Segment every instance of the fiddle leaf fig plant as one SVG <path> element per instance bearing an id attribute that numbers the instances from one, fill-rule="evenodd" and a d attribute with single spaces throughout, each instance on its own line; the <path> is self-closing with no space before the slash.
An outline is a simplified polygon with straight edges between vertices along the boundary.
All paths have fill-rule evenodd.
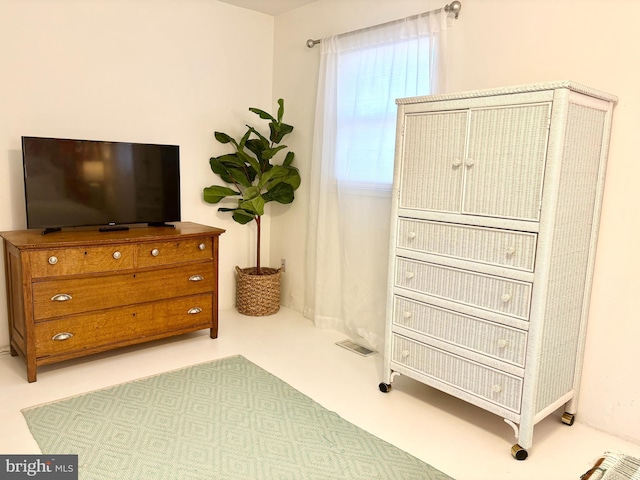
<path id="1" fill-rule="evenodd" d="M 294 192 L 299 186 L 301 181 L 298 169 L 292 166 L 295 154 L 291 151 L 285 152 L 288 147 L 280 144 L 286 135 L 292 132 L 294 127 L 283 122 L 284 110 L 284 99 L 278 99 L 279 108 L 276 117 L 258 108 L 249 108 L 250 111 L 258 115 L 260 119 L 268 121 L 269 131 L 268 137 L 248 124 L 246 133 L 238 140 L 223 132 L 215 132 L 215 139 L 222 144 L 230 144 L 233 148 L 233 152 L 210 158 L 210 167 L 228 186 L 215 185 L 204 188 L 204 200 L 211 204 L 217 204 L 224 200 L 235 200 L 235 207 L 219 207 L 218 211 L 232 213 L 232 219 L 241 224 L 247 224 L 254 220 L 257 225 L 257 239 L 256 274 L 261 275 L 260 253 L 261 216 L 265 214 L 265 205 L 272 201 L 284 204 L 292 203 L 294 199 Z M 277 160 L 284 155 L 281 164 Z"/>

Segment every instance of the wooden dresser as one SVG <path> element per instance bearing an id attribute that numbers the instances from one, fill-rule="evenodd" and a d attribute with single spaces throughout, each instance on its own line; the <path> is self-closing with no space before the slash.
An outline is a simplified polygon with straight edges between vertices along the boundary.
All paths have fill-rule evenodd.
<path id="1" fill-rule="evenodd" d="M 29 383 L 36 381 L 36 367 L 120 347 L 208 328 L 212 339 L 217 337 L 218 315 L 218 242 L 222 229 L 184 222 L 175 224 L 175 228 L 163 227 L 134 227 L 127 231 L 101 232 L 94 230 L 77 229 L 42 235 L 40 230 L 30 230 L 3 232 L 7 295 L 11 355 L 25 358 Z"/>

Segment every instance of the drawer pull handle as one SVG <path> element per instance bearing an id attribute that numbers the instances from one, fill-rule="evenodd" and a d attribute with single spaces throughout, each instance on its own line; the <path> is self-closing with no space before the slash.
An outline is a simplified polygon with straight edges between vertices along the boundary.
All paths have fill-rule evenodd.
<path id="1" fill-rule="evenodd" d="M 61 302 L 68 301 L 72 299 L 72 296 L 68 294 L 56 294 L 50 299 L 53 301 Z"/>
<path id="2" fill-rule="evenodd" d="M 201 245 L 200 243 L 198 247 L 200 251 L 205 250 L 206 246 L 204 243 L 201 243 Z"/>
<path id="3" fill-rule="evenodd" d="M 194 275 L 189 278 L 189 281 L 196 282 L 202 281 L 205 278 L 200 275 Z"/>
<path id="4" fill-rule="evenodd" d="M 408 319 L 412 317 L 412 313 L 409 311 L 405 311 L 403 316 L 404 316 L 405 319 Z"/>
<path id="5" fill-rule="evenodd" d="M 151 251 L 151 255 L 155 257 L 157 257 L 158 256 L 160 252 L 159 249 L 155 248 Z"/>
<path id="6" fill-rule="evenodd" d="M 507 345 L 507 341 L 504 339 L 499 339 L 497 343 L 497 346 L 502 349 L 503 347 L 504 349 Z"/>
<path id="7" fill-rule="evenodd" d="M 512 257 L 515 253 L 516 250 L 515 247 L 511 246 L 506 249 L 505 253 L 507 257 Z"/>
<path id="8" fill-rule="evenodd" d="M 502 293 L 501 299 L 503 303 L 507 303 L 512 299 L 512 295 L 509 293 L 504 293 L 503 295 Z"/>
<path id="9" fill-rule="evenodd" d="M 408 233 L 408 238 L 410 239 L 412 239 L 416 238 L 417 235 L 415 231 L 414 233 L 413 231 Z"/>
<path id="10" fill-rule="evenodd" d="M 121 252 L 117 251 L 116 250 L 113 254 L 113 258 L 117 260 L 121 258 Z"/>
<path id="11" fill-rule="evenodd" d="M 48 262 L 50 265 L 54 265 L 57 264 L 58 260 L 59 259 L 55 256 L 50 256 L 48 260 Z"/>
<path id="12" fill-rule="evenodd" d="M 74 336 L 72 333 L 66 332 L 62 332 L 57 334 L 52 337 L 52 340 L 57 341 L 64 341 L 69 339 L 73 337 Z"/>
<path id="13" fill-rule="evenodd" d="M 198 307 L 194 307 L 194 308 L 189 309 L 187 313 L 191 315 L 198 314 L 202 312 L 202 309 Z"/>
<path id="14" fill-rule="evenodd" d="M 475 160 L 471 158 L 467 158 L 465 162 L 465 163 L 467 167 L 471 167 L 474 166 L 475 162 Z"/>
<path id="15" fill-rule="evenodd" d="M 455 168 L 459 167 L 462 163 L 462 160 L 458 158 L 457 158 L 453 160 L 452 164 L 454 168 Z"/>
<path id="16" fill-rule="evenodd" d="M 492 391 L 495 393 L 500 393 L 502 391 L 502 387 L 503 386 L 496 384 L 492 386 Z"/>
<path id="17" fill-rule="evenodd" d="M 406 275 L 405 275 L 407 279 L 412 279 L 414 277 L 414 273 L 412 272 L 406 272 Z"/>

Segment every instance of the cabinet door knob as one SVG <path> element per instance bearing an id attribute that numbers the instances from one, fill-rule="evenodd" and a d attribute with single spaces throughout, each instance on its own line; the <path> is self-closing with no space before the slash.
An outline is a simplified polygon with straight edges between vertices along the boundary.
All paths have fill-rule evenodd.
<path id="1" fill-rule="evenodd" d="M 465 161 L 465 163 L 467 167 L 471 167 L 474 166 L 475 162 L 475 160 L 471 158 L 467 158 Z"/>
<path id="2" fill-rule="evenodd" d="M 503 293 L 501 297 L 502 302 L 507 303 L 512 299 L 512 294 L 508 293 Z"/>
<path id="3" fill-rule="evenodd" d="M 54 265 L 57 264 L 58 260 L 59 259 L 55 256 L 51 256 L 48 258 L 48 262 L 50 265 Z"/>
<path id="4" fill-rule="evenodd" d="M 417 235 L 416 232 L 412 232 L 414 231 L 410 232 L 409 232 L 407 236 L 408 236 L 409 239 L 413 239 L 416 238 Z"/>
<path id="5" fill-rule="evenodd" d="M 202 312 L 202 309 L 199 307 L 194 307 L 190 309 L 189 309 L 187 313 L 191 315 L 198 314 Z"/>
<path id="6" fill-rule="evenodd" d="M 157 257 L 158 256 L 160 252 L 159 249 L 155 248 L 151 251 L 151 255 L 155 257 Z"/>
<path id="7" fill-rule="evenodd" d="M 405 311 L 403 315 L 405 319 L 408 319 L 412 317 L 412 313 L 409 311 Z"/>
<path id="8" fill-rule="evenodd" d="M 404 349 L 406 350 L 403 350 L 401 354 L 403 358 L 408 358 L 410 355 L 410 351 L 408 349 Z"/>
<path id="9" fill-rule="evenodd" d="M 200 243 L 198 247 L 199 249 L 200 250 L 205 250 L 206 246 L 205 243 L 201 243 L 201 245 Z"/>
<path id="10" fill-rule="evenodd" d="M 60 332 L 62 333 L 55 334 L 52 338 L 52 340 L 57 341 L 64 341 L 69 339 L 75 336 L 71 333 L 67 332 Z"/>
<path id="11" fill-rule="evenodd" d="M 203 280 L 204 278 L 203 276 L 199 275 L 194 275 L 189 278 L 189 281 L 194 282 L 198 282 Z"/>
<path id="12" fill-rule="evenodd" d="M 510 246 L 505 251 L 506 256 L 508 257 L 512 257 L 515 253 L 516 249 L 514 248 L 516 247 Z"/>
<path id="13" fill-rule="evenodd" d="M 116 250 L 113 254 L 113 258 L 117 260 L 121 258 L 121 252 L 117 251 Z"/>
<path id="14" fill-rule="evenodd" d="M 68 294 L 56 294 L 50 299 L 53 301 L 61 302 L 68 301 L 72 299 L 72 296 Z"/>
<path id="15" fill-rule="evenodd" d="M 494 384 L 492 387 L 492 391 L 495 393 L 500 393 L 502 390 L 502 386 L 497 384 Z"/>
<path id="16" fill-rule="evenodd" d="M 409 271 L 407 273 L 406 271 L 405 277 L 408 279 L 412 279 L 414 277 L 414 273 Z"/>
<path id="17" fill-rule="evenodd" d="M 497 343 L 497 346 L 500 348 L 505 348 L 507 345 L 507 341 L 504 339 L 499 339 Z"/>
<path id="18" fill-rule="evenodd" d="M 458 158 L 457 158 L 453 160 L 452 165 L 455 168 L 459 167 L 462 163 L 462 160 Z"/>

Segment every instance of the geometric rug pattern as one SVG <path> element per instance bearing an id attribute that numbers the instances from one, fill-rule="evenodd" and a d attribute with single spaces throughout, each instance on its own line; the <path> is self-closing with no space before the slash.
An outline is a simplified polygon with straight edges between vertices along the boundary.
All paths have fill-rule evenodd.
<path id="1" fill-rule="evenodd" d="M 24 410 L 23 415 L 43 454 L 79 454 L 79 478 L 83 480 L 359 480 L 452 480 L 448 476 L 407 453 L 348 422 L 242 356 L 234 356 L 157 375 Z"/>

